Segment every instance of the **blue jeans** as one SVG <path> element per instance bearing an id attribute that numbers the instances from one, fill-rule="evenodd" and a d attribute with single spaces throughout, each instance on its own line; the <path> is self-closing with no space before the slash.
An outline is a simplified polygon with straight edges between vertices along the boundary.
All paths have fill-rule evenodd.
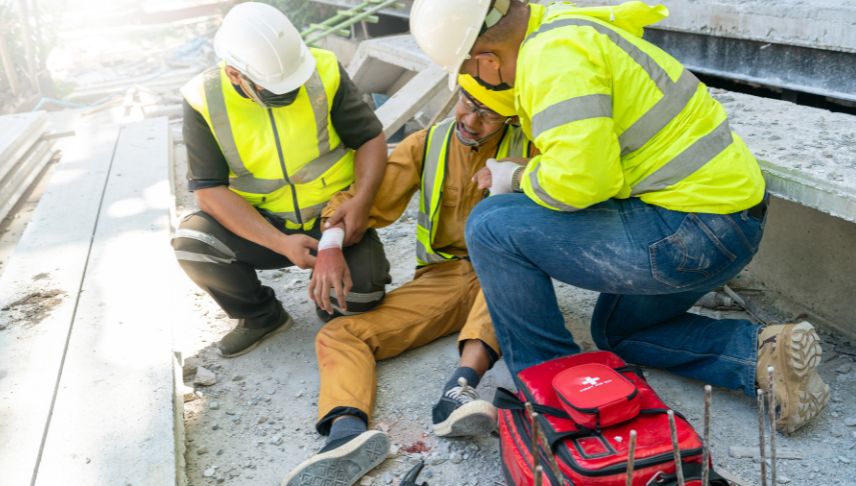
<path id="1" fill-rule="evenodd" d="M 758 325 L 746 320 L 714 319 L 686 312 L 701 296 L 727 282 L 746 266 L 758 249 L 765 222 L 749 215 L 748 211 L 727 215 L 682 213 L 647 204 L 638 199 L 610 200 L 577 212 L 554 212 L 538 205 L 522 194 L 492 196 L 477 206 L 468 219 L 466 234 L 469 252 L 485 294 L 504 358 L 513 374 L 525 368 L 553 358 L 578 353 L 580 349 L 565 326 L 550 278 L 600 293 L 592 318 L 591 333 L 598 348 L 615 352 L 628 362 L 670 370 L 677 374 L 754 395 Z"/>

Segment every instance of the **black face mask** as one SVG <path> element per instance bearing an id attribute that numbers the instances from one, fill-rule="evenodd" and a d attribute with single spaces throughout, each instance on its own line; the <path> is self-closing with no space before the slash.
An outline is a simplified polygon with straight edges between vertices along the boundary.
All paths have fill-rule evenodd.
<path id="1" fill-rule="evenodd" d="M 257 89 L 257 86 L 244 77 L 245 82 L 249 85 L 251 89 L 256 89 L 256 96 L 261 103 L 266 107 L 271 108 L 285 107 L 291 105 L 299 94 L 300 87 L 290 92 L 278 95 L 264 89 Z M 240 85 L 232 84 L 235 90 L 243 97 L 256 101 L 254 96 L 250 96 Z"/>
<path id="2" fill-rule="evenodd" d="M 479 68 L 480 63 L 477 63 L 477 72 L 475 76 L 473 76 L 474 80 L 481 86 L 488 90 L 493 91 L 505 91 L 513 89 L 513 87 L 507 83 L 502 80 L 502 74 L 500 70 L 497 71 L 499 75 L 500 79 L 500 83 L 496 85 L 489 84 L 480 78 L 479 74 Z"/>

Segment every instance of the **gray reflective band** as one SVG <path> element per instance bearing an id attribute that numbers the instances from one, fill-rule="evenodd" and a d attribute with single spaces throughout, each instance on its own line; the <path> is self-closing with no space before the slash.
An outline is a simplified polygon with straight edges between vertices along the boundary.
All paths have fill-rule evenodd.
<path id="1" fill-rule="evenodd" d="M 421 191 L 422 200 L 422 204 L 420 208 L 420 214 L 427 223 L 422 225 L 428 230 L 429 240 L 431 236 L 433 228 L 431 203 L 437 181 L 438 172 L 446 160 L 441 160 L 444 148 L 455 123 L 455 119 L 447 119 L 435 127 L 432 133 L 430 144 L 426 152 L 425 160 L 423 162 L 423 171 Z M 443 180 L 438 182 L 442 184 Z M 423 207 L 425 212 L 423 215 Z"/>
<path id="2" fill-rule="evenodd" d="M 433 252 L 429 253 L 422 242 L 417 240 L 417 258 L 418 260 L 427 264 L 437 263 L 441 263 L 447 261 L 447 259 L 440 255 Z"/>
<path id="3" fill-rule="evenodd" d="M 374 302 L 379 302 L 387 292 L 381 290 L 374 292 L 368 292 L 364 293 L 358 292 L 348 292 L 348 294 L 345 298 L 345 302 L 351 302 L 355 304 L 370 304 Z M 336 298 L 336 291 L 330 286 L 330 300 L 336 303 L 339 299 Z"/>
<path id="4" fill-rule="evenodd" d="M 250 174 L 240 157 L 235 141 L 234 136 L 226 107 L 224 95 L 222 91 L 220 69 L 216 68 L 205 73 L 204 86 L 206 101 L 213 131 L 221 150 L 233 173 L 240 177 Z"/>
<path id="5" fill-rule="evenodd" d="M 301 220 L 304 224 L 320 216 L 327 203 L 325 202 L 308 208 L 301 208 L 300 211 Z M 296 224 L 298 220 L 296 212 L 272 212 L 272 214 Z"/>
<path id="6" fill-rule="evenodd" d="M 214 249 L 226 257 L 232 259 L 236 258 L 235 252 L 214 236 L 200 231 L 188 229 L 178 229 L 174 234 L 173 239 L 180 238 L 187 238 L 196 240 L 206 244 Z"/>
<path id="7" fill-rule="evenodd" d="M 417 224 L 422 227 L 430 231 L 431 222 L 429 217 L 425 213 L 421 212 L 419 212 L 417 216 Z"/>
<path id="8" fill-rule="evenodd" d="M 562 211 L 572 212 L 580 209 L 561 202 L 555 199 L 544 190 L 538 179 L 538 173 L 541 167 L 540 163 L 530 173 L 530 180 L 532 188 L 536 195 L 544 202 Z"/>
<path id="9" fill-rule="evenodd" d="M 292 182 L 297 184 L 301 184 L 313 181 L 326 172 L 348 153 L 347 149 L 340 145 L 337 148 L 323 155 L 307 164 L 290 177 Z"/>
<path id="10" fill-rule="evenodd" d="M 529 155 L 528 150 L 528 142 L 522 129 L 518 127 L 512 127 L 506 135 L 511 137 L 509 144 L 509 156 L 516 157 L 528 158 Z"/>
<path id="11" fill-rule="evenodd" d="M 330 145 L 328 129 L 329 102 L 320 76 L 316 68 L 313 72 L 310 78 L 304 86 L 310 102 L 313 111 L 316 124 L 316 129 L 319 154 L 325 154 L 333 149 Z"/>
<path id="12" fill-rule="evenodd" d="M 638 183 L 633 186 L 631 195 L 635 196 L 654 191 L 662 190 L 679 182 L 698 170 L 728 147 L 733 141 L 730 127 L 726 119 L 714 130 L 698 140 L 664 165 Z"/>
<path id="13" fill-rule="evenodd" d="M 604 94 L 593 94 L 572 98 L 552 105 L 535 115 L 532 119 L 532 134 L 534 138 L 549 130 L 563 125 L 582 120 L 605 117 L 612 117 L 612 97 Z"/>
<path id="14" fill-rule="evenodd" d="M 677 82 L 673 82 L 666 71 L 646 53 L 614 30 L 594 21 L 575 18 L 566 18 L 542 25 L 538 31 L 532 33 L 526 40 L 527 42 L 539 35 L 558 28 L 573 26 L 589 27 L 606 36 L 629 55 L 649 76 L 663 94 L 663 98 L 635 123 L 619 136 L 623 156 L 641 148 L 680 113 L 698 89 L 699 82 L 693 74 L 684 69 Z"/>
<path id="15" fill-rule="evenodd" d="M 623 132 L 619 138 L 621 146 L 621 154 L 625 155 L 642 147 L 682 111 L 694 96 L 698 88 L 698 81 L 693 74 L 685 69 L 678 80 L 654 106 Z"/>
<path id="16" fill-rule="evenodd" d="M 235 260 L 205 254 L 182 251 L 175 251 L 176 258 L 181 261 L 188 261 L 202 263 L 229 264 L 233 263 Z"/>

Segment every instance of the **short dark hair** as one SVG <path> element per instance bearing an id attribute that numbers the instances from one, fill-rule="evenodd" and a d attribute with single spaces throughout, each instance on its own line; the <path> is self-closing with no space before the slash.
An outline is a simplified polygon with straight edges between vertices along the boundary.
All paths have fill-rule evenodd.
<path id="1" fill-rule="evenodd" d="M 528 0 L 511 0 L 508 11 L 504 17 L 495 25 L 486 30 L 477 40 L 488 43 L 495 43 L 506 39 L 519 19 L 523 18 L 527 11 Z M 490 8 L 492 8 L 497 0 L 492 0 Z"/>

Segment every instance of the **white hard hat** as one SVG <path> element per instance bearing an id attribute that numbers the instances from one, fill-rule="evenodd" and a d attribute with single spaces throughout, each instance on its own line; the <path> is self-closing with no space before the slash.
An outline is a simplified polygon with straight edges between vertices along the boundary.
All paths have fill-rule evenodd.
<path id="1" fill-rule="evenodd" d="M 225 17 L 214 38 L 214 48 L 217 55 L 229 65 L 237 69 L 257 85 L 275 94 L 283 94 L 299 88 L 309 79 L 315 68 L 315 60 L 298 32 L 283 12 L 270 5 L 254 2 L 246 2 L 234 6 Z"/>
<path id="2" fill-rule="evenodd" d="M 449 90 L 454 89 L 460 67 L 467 58 L 483 27 L 488 28 L 496 24 L 506 14 L 509 7 L 509 0 L 498 0 L 493 10 L 489 12 L 491 0 L 416 0 L 410 12 L 410 30 L 420 48 L 426 53 L 431 60 L 445 69 L 449 74 Z"/>

